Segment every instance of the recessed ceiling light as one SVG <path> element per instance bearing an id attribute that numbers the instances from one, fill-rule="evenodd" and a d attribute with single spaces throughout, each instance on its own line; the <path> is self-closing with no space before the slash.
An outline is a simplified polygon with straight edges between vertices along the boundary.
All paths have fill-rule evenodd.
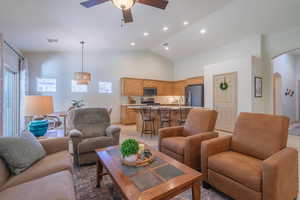
<path id="1" fill-rule="evenodd" d="M 145 36 L 149 36 L 149 33 L 148 32 L 144 32 L 143 35 Z"/>
<path id="2" fill-rule="evenodd" d="M 201 34 L 205 34 L 206 33 L 206 29 L 201 29 L 200 32 Z"/>
<path id="3" fill-rule="evenodd" d="M 131 46 L 135 46 L 136 44 L 133 42 L 130 43 Z"/>
<path id="4" fill-rule="evenodd" d="M 183 24 L 185 26 L 186 26 L 190 23 L 188 21 L 184 21 Z"/>
<path id="5" fill-rule="evenodd" d="M 169 43 L 167 42 L 163 43 L 162 46 L 163 46 L 165 50 L 169 50 L 169 45 L 168 47 Z"/>
<path id="6" fill-rule="evenodd" d="M 170 29 L 167 27 L 163 27 L 163 31 L 168 31 Z"/>

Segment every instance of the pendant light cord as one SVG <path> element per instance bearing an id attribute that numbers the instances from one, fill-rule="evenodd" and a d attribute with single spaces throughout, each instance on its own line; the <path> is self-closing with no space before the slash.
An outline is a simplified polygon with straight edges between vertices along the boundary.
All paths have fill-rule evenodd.
<path id="1" fill-rule="evenodd" d="M 84 53 L 83 55 L 84 47 L 84 41 L 81 41 L 82 47 L 82 72 L 83 72 L 84 58 Z"/>

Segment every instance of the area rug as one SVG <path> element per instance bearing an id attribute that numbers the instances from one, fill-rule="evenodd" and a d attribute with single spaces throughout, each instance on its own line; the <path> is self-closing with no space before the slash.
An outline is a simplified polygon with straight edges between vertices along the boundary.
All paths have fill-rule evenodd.
<path id="1" fill-rule="evenodd" d="M 109 176 L 104 176 L 100 188 L 96 188 L 96 165 L 91 165 L 89 166 L 85 166 L 78 168 L 74 168 L 74 178 L 76 194 L 76 200 L 124 200 L 120 192 Z M 207 189 L 202 188 L 201 200 L 230 200 L 230 198 L 212 189 L 207 190 Z M 171 200 L 192 200 L 192 194 L 191 190 L 189 190 L 177 196 Z"/>

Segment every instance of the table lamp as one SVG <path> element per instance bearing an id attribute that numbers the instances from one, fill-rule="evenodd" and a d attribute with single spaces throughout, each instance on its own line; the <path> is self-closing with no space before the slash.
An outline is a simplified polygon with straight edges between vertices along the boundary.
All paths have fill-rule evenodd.
<path id="1" fill-rule="evenodd" d="M 48 129 L 49 122 L 46 118 L 46 115 L 53 113 L 53 100 L 52 96 L 25 96 L 25 116 L 29 116 L 33 117 L 33 120 L 28 124 L 28 128 L 31 133 L 37 137 L 39 137 L 44 136 Z"/>

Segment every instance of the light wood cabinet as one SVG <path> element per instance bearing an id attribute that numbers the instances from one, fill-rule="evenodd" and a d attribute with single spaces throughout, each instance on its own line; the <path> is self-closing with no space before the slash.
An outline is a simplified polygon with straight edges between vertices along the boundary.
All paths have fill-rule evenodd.
<path id="1" fill-rule="evenodd" d="M 204 84 L 204 80 L 203 77 L 192 77 L 194 78 L 190 78 L 186 80 L 186 85 L 193 85 Z"/>
<path id="2" fill-rule="evenodd" d="M 143 96 L 143 80 L 141 79 L 125 78 L 121 78 L 121 84 L 122 92 L 122 96 Z"/>
<path id="3" fill-rule="evenodd" d="M 204 82 L 203 77 L 194 77 L 185 80 L 177 81 L 165 81 L 155 80 L 145 79 L 125 78 L 121 78 L 122 88 L 122 96 L 143 96 L 143 90 L 145 87 L 148 88 L 157 88 L 157 96 L 184 96 L 185 94 L 185 89 L 188 85 L 192 85 L 203 84 Z"/>
<path id="4" fill-rule="evenodd" d="M 173 82 L 164 81 L 160 81 L 158 85 L 158 96 L 172 96 L 173 94 Z"/>
<path id="5" fill-rule="evenodd" d="M 159 81 L 153 80 L 144 80 L 143 83 L 143 87 L 152 88 L 157 88 L 158 84 Z"/>
<path id="6" fill-rule="evenodd" d="M 137 113 L 132 109 L 128 108 L 128 106 L 126 105 L 122 105 L 121 108 L 121 122 L 123 125 L 127 125 L 136 124 L 137 117 Z"/>
<path id="7" fill-rule="evenodd" d="M 185 94 L 185 88 L 187 85 L 185 80 L 181 81 L 175 81 L 173 85 L 173 95 L 176 96 L 184 96 Z"/>

